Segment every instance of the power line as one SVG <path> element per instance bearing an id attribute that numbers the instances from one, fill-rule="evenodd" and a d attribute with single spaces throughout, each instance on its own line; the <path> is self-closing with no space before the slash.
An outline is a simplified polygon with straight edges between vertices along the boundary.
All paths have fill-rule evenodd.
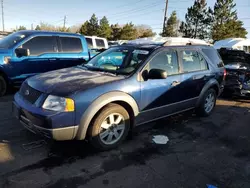
<path id="1" fill-rule="evenodd" d="M 118 15 L 119 16 L 125 14 L 125 15 L 132 12 L 137 12 L 145 10 L 152 7 L 160 5 L 159 2 L 155 2 L 141 7 L 139 8 L 135 8 L 123 11 L 118 13 L 110 14 L 110 16 L 113 16 L 111 17 Z"/>

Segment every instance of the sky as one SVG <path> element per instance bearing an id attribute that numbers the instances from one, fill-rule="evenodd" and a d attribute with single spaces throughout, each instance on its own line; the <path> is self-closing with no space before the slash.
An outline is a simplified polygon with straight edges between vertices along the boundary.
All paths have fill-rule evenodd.
<path id="1" fill-rule="evenodd" d="M 158 33 L 162 31 L 165 4 L 166 0 L 128 0 L 124 1 L 120 0 L 21 0 L 4 0 L 4 10 L 5 30 L 10 30 L 22 25 L 29 29 L 31 28 L 31 24 L 35 26 L 42 22 L 44 22 L 58 26 L 63 26 L 63 19 L 66 15 L 66 26 L 79 25 L 89 19 L 94 12 L 99 19 L 106 15 L 111 24 L 119 23 L 120 24 L 124 24 L 128 22 L 132 22 L 135 24 L 146 24 L 152 27 L 154 31 Z M 238 16 L 244 23 L 244 25 L 248 32 L 248 38 L 250 38 L 250 0 L 235 0 Z M 194 0 L 169 0 L 168 11 L 168 17 L 174 9 L 177 11 L 177 15 L 180 20 L 184 20 L 184 18 L 187 8 L 193 5 Z M 208 5 L 212 7 L 214 6 L 216 0 L 207 0 Z M 0 18 L 0 30 L 2 30 L 2 22 Z"/>

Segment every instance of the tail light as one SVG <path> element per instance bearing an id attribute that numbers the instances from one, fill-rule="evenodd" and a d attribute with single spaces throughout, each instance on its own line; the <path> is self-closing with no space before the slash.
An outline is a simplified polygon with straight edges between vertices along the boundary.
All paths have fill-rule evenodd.
<path id="1" fill-rule="evenodd" d="M 227 73 L 226 69 L 224 69 L 223 78 L 224 81 L 226 78 Z"/>

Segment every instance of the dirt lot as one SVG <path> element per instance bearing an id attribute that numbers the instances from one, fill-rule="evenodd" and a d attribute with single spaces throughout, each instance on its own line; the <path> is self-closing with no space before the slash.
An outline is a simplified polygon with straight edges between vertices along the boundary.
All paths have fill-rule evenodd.
<path id="1" fill-rule="evenodd" d="M 88 143 L 74 141 L 57 143 L 46 140 L 23 129 L 19 122 L 11 116 L 11 103 L 13 96 L 8 96 L 0 99 L 0 188 L 11 187 L 45 187 L 52 188 L 113 187 L 134 187 L 179 188 L 183 187 L 187 188 L 207 188 L 206 184 L 216 185 L 220 188 L 250 188 L 250 100 L 236 99 L 230 101 L 222 100 L 218 101 L 216 109 L 211 117 L 205 118 L 198 118 L 190 112 L 153 123 L 139 127 L 132 138 L 130 138 L 118 149 L 107 152 L 97 152 L 92 150 Z M 154 135 L 167 135 L 170 141 L 165 145 L 158 145 L 151 142 Z"/>

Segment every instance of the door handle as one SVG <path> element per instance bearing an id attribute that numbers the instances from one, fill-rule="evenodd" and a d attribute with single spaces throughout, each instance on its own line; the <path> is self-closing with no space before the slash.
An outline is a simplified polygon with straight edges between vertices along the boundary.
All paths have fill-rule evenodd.
<path id="1" fill-rule="evenodd" d="M 177 81 L 173 81 L 171 85 L 172 87 L 173 85 L 173 87 L 178 85 L 182 82 Z"/>

